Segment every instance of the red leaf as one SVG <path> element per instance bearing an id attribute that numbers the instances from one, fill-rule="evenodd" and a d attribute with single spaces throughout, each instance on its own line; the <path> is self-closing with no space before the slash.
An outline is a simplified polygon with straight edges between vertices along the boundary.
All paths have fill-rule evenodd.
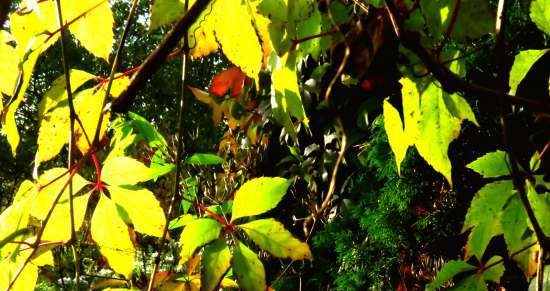
<path id="1" fill-rule="evenodd" d="M 242 92 L 247 77 L 242 71 L 239 67 L 233 66 L 215 75 L 212 80 L 209 90 L 209 94 L 219 97 L 223 97 L 230 91 L 230 96 L 234 98 L 240 96 Z"/>

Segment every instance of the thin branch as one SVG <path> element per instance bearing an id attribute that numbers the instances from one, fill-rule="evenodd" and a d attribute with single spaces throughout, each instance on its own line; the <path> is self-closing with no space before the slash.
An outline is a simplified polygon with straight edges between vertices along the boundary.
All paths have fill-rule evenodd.
<path id="1" fill-rule="evenodd" d="M 332 201 L 332 198 L 335 192 L 336 188 L 337 177 L 340 166 L 342 164 L 347 147 L 347 136 L 344 130 L 341 120 L 338 117 L 336 120 L 336 126 L 339 130 L 341 135 L 341 139 L 340 150 L 337 158 L 334 165 L 328 190 L 326 195 L 320 207 L 313 213 L 306 217 L 303 223 L 303 227 L 304 233 L 308 240 L 313 231 L 315 225 L 314 223 L 310 229 L 309 226 L 310 224 L 319 218 L 319 216 L 323 214 L 329 206 Z"/>
<path id="2" fill-rule="evenodd" d="M 68 149 L 68 159 L 67 168 L 71 170 L 72 166 L 73 158 L 74 132 L 75 119 L 77 115 L 75 111 L 74 103 L 70 79 L 70 71 L 67 57 L 65 44 L 66 40 L 66 28 L 63 23 L 63 18 L 60 0 L 56 0 L 56 4 L 59 28 L 60 32 L 60 42 L 62 58 L 62 62 L 64 70 L 65 79 L 69 110 L 70 123 L 70 127 Z M 74 220 L 73 186 L 72 179 L 69 179 L 69 204 L 70 222 L 71 236 L 70 240 L 73 253 L 75 268 L 75 280 L 76 290 L 78 291 L 79 287 L 80 270 L 78 254 L 73 244 L 76 240 L 75 219 Z"/>
<path id="3" fill-rule="evenodd" d="M 166 58 L 170 52 L 187 33 L 190 27 L 198 18 L 204 9 L 205 9 L 212 0 L 196 0 L 194 4 L 185 15 L 178 21 L 170 32 L 166 36 L 156 49 L 152 52 L 142 64 L 140 69 L 133 77 L 129 85 L 112 104 L 112 111 L 117 112 L 126 112 L 129 108 L 131 104 L 135 99 L 135 96 L 139 90 L 149 78 L 159 67 Z"/>
<path id="4" fill-rule="evenodd" d="M 333 87 L 342 73 L 349 59 L 351 52 L 350 46 L 347 39 L 345 34 L 344 34 L 335 20 L 331 12 L 331 9 L 328 9 L 328 16 L 335 28 L 334 29 L 343 36 L 343 42 L 345 47 L 344 51 L 344 55 L 342 60 L 340 63 L 336 73 L 331 80 L 325 92 L 324 101 L 328 101 Z M 325 0 L 327 6 L 330 7 L 330 0 Z"/>
<path id="5" fill-rule="evenodd" d="M 117 50 L 112 64 L 110 74 L 108 80 L 107 86 L 102 104 L 102 109 L 104 108 L 108 100 L 114 78 L 122 52 L 127 36 L 133 22 L 133 19 L 137 8 L 138 0 L 133 0 L 131 6 L 123 32 L 118 44 Z M 94 136 L 93 144 L 99 144 L 99 136 L 101 131 L 101 127 L 103 119 L 103 112 L 100 112 L 96 129 Z"/>
<path id="6" fill-rule="evenodd" d="M 395 32 L 403 46 L 410 50 L 414 53 L 423 61 L 427 68 L 440 83 L 442 87 L 445 91 L 450 93 L 459 92 L 478 98 L 485 98 L 491 100 L 498 100 L 501 94 L 496 90 L 465 81 L 435 60 L 431 54 L 424 48 L 420 42 L 420 36 L 417 32 L 405 31 L 402 27 L 401 20 L 397 9 L 391 0 L 385 0 L 388 13 Z M 550 103 L 544 100 L 540 101 L 526 97 L 503 94 L 506 102 L 512 104 L 524 105 L 536 110 L 543 111 L 550 111 Z"/>
<path id="7" fill-rule="evenodd" d="M 167 222 L 164 226 L 162 235 L 160 239 L 160 245 L 159 254 L 155 259 L 152 269 L 148 286 L 147 291 L 151 291 L 155 282 L 155 278 L 161 262 L 164 249 L 164 245 L 168 231 L 169 224 L 168 222 L 176 208 L 176 201 L 180 194 L 181 161 L 184 154 L 183 131 L 184 109 L 184 102 L 187 71 L 188 60 L 187 55 L 188 51 L 186 50 L 182 57 L 181 80 L 182 82 L 180 91 L 178 111 L 177 140 L 176 154 L 175 161 L 176 165 L 174 182 L 173 187 L 173 194 L 170 201 L 167 216 Z M 185 1 L 184 11 L 188 14 L 188 0 Z M 187 40 L 185 37 L 185 43 L 187 46 Z M 186 37 L 187 33 L 182 36 Z"/>
<path id="8" fill-rule="evenodd" d="M 290 50 L 291 51 L 295 50 L 298 45 L 299 44 L 313 39 L 320 38 L 334 34 L 340 31 L 338 30 L 340 29 L 335 28 L 328 31 L 312 35 L 307 36 L 302 38 L 297 39 L 293 39 L 292 42 Z"/>
<path id="9" fill-rule="evenodd" d="M 439 57 L 445 45 L 446 45 L 450 38 L 454 29 L 460 9 L 461 4 L 461 0 L 455 0 L 455 4 L 451 17 L 449 25 L 445 33 L 444 37 L 442 41 L 436 49 L 435 53 L 434 54 L 436 59 L 439 59 Z"/>

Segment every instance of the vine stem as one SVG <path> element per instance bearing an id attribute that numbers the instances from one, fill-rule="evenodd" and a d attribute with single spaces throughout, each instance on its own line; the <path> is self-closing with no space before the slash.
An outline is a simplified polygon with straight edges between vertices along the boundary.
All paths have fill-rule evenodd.
<path id="1" fill-rule="evenodd" d="M 184 153 L 183 132 L 184 95 L 185 95 L 186 76 L 188 61 L 187 55 L 189 51 L 185 50 L 182 56 L 181 81 L 182 82 L 180 92 L 178 108 L 177 141 L 177 144 L 175 162 L 176 165 L 174 182 L 173 187 L 173 194 L 171 198 L 168 210 L 166 222 L 163 229 L 163 233 L 160 239 L 158 255 L 155 260 L 151 270 L 151 273 L 147 291 L 151 291 L 155 282 L 155 278 L 161 262 L 164 249 L 164 245 L 168 231 L 169 221 L 173 214 L 175 208 L 177 197 L 180 197 L 180 188 L 181 162 Z M 185 0 L 184 10 L 187 15 L 188 12 L 188 0 Z M 187 44 L 186 33 L 182 35 L 185 41 L 185 47 Z"/>
<path id="2" fill-rule="evenodd" d="M 56 0 L 56 4 L 59 28 L 60 32 L 60 42 L 62 58 L 62 64 L 63 64 L 66 87 L 68 101 L 70 122 L 70 127 L 68 149 L 68 157 L 67 168 L 71 170 L 73 160 L 74 132 L 74 128 L 76 116 L 77 115 L 75 110 L 70 79 L 70 70 L 67 57 L 65 44 L 66 40 L 66 28 L 63 23 L 63 18 L 61 6 L 61 0 Z M 76 236 L 74 213 L 74 208 L 73 195 L 74 197 L 73 188 L 72 177 L 68 180 L 69 194 L 69 202 L 70 222 L 71 238 L 70 236 L 71 247 L 75 268 L 75 287 L 77 291 L 79 290 L 80 276 L 80 267 L 78 253 L 75 246 Z"/>
<path id="3" fill-rule="evenodd" d="M 122 35 L 119 41 L 116 53 L 115 54 L 108 79 L 107 86 L 103 100 L 101 109 L 105 108 L 110 92 L 114 78 L 122 53 L 127 36 L 130 29 L 132 25 L 134 16 L 137 8 L 138 2 L 137 0 L 133 0 L 131 6 Z M 95 133 L 94 134 L 93 144 L 98 144 L 99 142 L 101 127 L 103 120 L 103 113 L 101 110 L 100 113 Z"/>

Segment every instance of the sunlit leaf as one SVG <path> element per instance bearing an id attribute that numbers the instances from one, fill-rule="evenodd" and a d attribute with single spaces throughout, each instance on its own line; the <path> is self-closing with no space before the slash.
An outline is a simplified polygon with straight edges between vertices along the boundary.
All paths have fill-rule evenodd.
<path id="1" fill-rule="evenodd" d="M 114 34 L 113 30 L 114 22 L 113 14 L 109 5 L 109 1 L 105 0 L 80 0 L 78 1 L 65 1 L 72 4 L 67 12 L 65 20 L 78 19 L 68 27 L 70 31 L 81 44 L 86 49 L 96 56 L 104 59 L 109 62 L 109 55 L 112 49 Z"/>
<path id="2" fill-rule="evenodd" d="M 117 207 L 125 212 L 129 217 L 136 231 L 153 236 L 160 237 L 162 236 L 166 222 L 165 216 L 159 202 L 151 191 L 138 186 L 109 186 L 108 188 L 112 201 L 116 203 Z"/>
<path id="3" fill-rule="evenodd" d="M 258 79 L 258 74 L 262 66 L 263 52 L 257 34 L 254 28 L 248 6 L 245 1 L 221 0 L 217 0 L 214 4 L 217 14 L 215 21 L 215 27 L 216 37 L 220 44 L 224 54 L 232 63 L 241 68 L 244 73 L 251 78 Z M 231 20 L 230 25 L 227 20 Z"/>
<path id="4" fill-rule="evenodd" d="M 196 153 L 189 157 L 185 160 L 185 164 L 196 165 L 216 165 L 221 164 L 225 162 L 223 158 L 219 157 L 218 155 L 205 153 Z"/>
<path id="5" fill-rule="evenodd" d="M 31 215 L 43 221 L 63 188 L 65 188 L 61 197 L 60 202 L 63 197 L 68 200 L 69 191 L 68 183 L 69 175 L 66 168 L 52 168 L 45 172 L 39 177 L 38 182 L 40 186 L 40 189 L 31 209 Z M 72 181 L 73 195 L 78 193 L 83 187 L 90 183 L 84 179 L 78 174 L 74 174 Z"/>
<path id="6" fill-rule="evenodd" d="M 274 208 L 280 201 L 285 194 L 292 181 L 283 178 L 275 177 L 261 177 L 247 181 L 236 191 L 233 206 L 232 221 L 242 217 L 261 214 Z"/>
<path id="7" fill-rule="evenodd" d="M 230 266 L 231 262 L 231 254 L 229 248 L 224 240 L 219 239 L 205 247 L 202 258 L 204 267 L 201 276 L 201 290 L 208 291 L 212 291 L 217 287 Z"/>
<path id="8" fill-rule="evenodd" d="M 478 158 L 466 166 L 481 175 L 485 178 L 490 178 L 495 177 L 506 176 L 511 174 L 510 166 L 508 158 L 506 152 L 498 150 L 494 152 L 488 153 L 483 156 Z"/>
<path id="9" fill-rule="evenodd" d="M 521 82 L 525 77 L 534 64 L 543 56 L 550 50 L 546 49 L 544 50 L 528 50 L 520 51 L 515 57 L 514 62 L 510 71 L 510 75 L 509 82 L 510 90 L 508 94 L 515 95 L 518 87 Z M 550 1 L 548 1 L 548 7 L 550 7 Z M 535 3 L 533 1 L 532 5 Z M 550 18 L 550 14 L 548 17 Z"/>
<path id="10" fill-rule="evenodd" d="M 56 205 L 48 222 L 43 231 L 42 240 L 47 241 L 69 241 L 71 238 L 71 217 L 68 190 L 60 199 Z M 90 195 L 90 194 L 83 195 L 73 198 L 73 213 L 74 225 L 76 232 L 80 228 L 84 220 L 84 216 L 86 212 Z"/>
<path id="11" fill-rule="evenodd" d="M 135 184 L 157 178 L 171 171 L 174 167 L 170 166 L 165 168 L 156 169 L 152 169 L 146 166 L 142 163 L 134 159 L 127 157 L 120 156 L 118 157 L 114 157 L 106 161 L 102 169 L 102 180 L 110 185 L 135 185 Z"/>
<path id="12" fill-rule="evenodd" d="M 185 214 L 183 215 L 178 217 L 170 221 L 169 225 L 169 229 L 171 230 L 183 227 L 185 226 L 190 222 L 198 218 L 194 215 L 190 214 Z"/>
<path id="13" fill-rule="evenodd" d="M 19 66 L 19 57 L 15 48 L 6 43 L 4 38 L 0 36 L 0 92 L 8 96 L 12 96 L 15 88 L 18 76 Z M 2 98 L 0 93 L 0 102 L 1 104 Z M 0 110 L 2 109 L 2 105 L 0 104 Z"/>
<path id="14" fill-rule="evenodd" d="M 120 217 L 116 205 L 102 193 L 93 215 L 91 222 L 91 234 L 92 238 L 99 247 L 101 253 L 107 260 L 111 268 L 118 273 L 122 274 L 127 278 L 131 278 L 135 257 L 135 249 L 130 238 L 127 226 Z"/>
<path id="15" fill-rule="evenodd" d="M 302 242 L 293 236 L 289 231 L 285 229 L 283 224 L 271 218 L 269 219 L 262 219 L 239 225 L 258 246 L 272 254 L 273 256 L 281 258 L 289 258 L 293 260 L 313 259 L 311 252 L 307 243 Z"/>
<path id="16" fill-rule="evenodd" d="M 401 118 L 398 111 L 387 101 L 389 100 L 384 100 L 383 108 L 384 122 L 384 127 L 387 135 L 389 144 L 395 156 L 395 160 L 397 165 L 397 171 L 400 175 L 400 166 L 406 155 L 408 147 L 412 144 L 405 132 Z"/>
<path id="17" fill-rule="evenodd" d="M 220 234 L 221 228 L 221 224 L 217 221 L 213 219 L 205 218 L 194 220 L 186 225 L 180 237 L 180 243 L 182 247 L 180 254 L 180 264 L 184 263 L 191 258 L 193 254 L 197 248 L 206 244 L 218 238 Z"/>
<path id="18" fill-rule="evenodd" d="M 550 11 L 548 7 L 550 7 L 550 0 L 535 0 L 531 2 L 530 11 L 530 15 L 531 19 L 537 26 L 537 27 L 548 35 L 550 35 Z"/>
<path id="19" fill-rule="evenodd" d="M 34 184 L 30 180 L 25 180 L 19 187 L 18 191 L 14 198 L 12 205 L 8 206 L 0 215 L 0 239 L 4 240 L 12 235 L 12 240 L 21 240 L 23 234 L 15 235 L 18 231 L 26 228 L 29 220 L 30 205 L 35 197 L 37 192 Z M 5 245 L 0 247 L 0 260 L 13 252 L 18 247 L 17 244 L 12 244 L 5 240 Z"/>
<path id="20" fill-rule="evenodd" d="M 103 113 L 103 96 L 92 89 L 89 89 L 78 92 L 75 96 L 75 110 L 83 126 L 82 128 L 79 123 L 75 123 L 75 131 L 74 133 L 77 146 L 82 153 L 88 152 L 90 145 L 93 141 L 97 127 L 100 114 L 103 114 L 103 118 L 99 135 L 100 140 L 104 137 L 109 119 L 110 113 Z"/>
<path id="21" fill-rule="evenodd" d="M 431 283 L 426 286 L 426 291 L 433 291 L 437 289 L 442 286 L 458 274 L 464 272 L 474 270 L 477 268 L 471 265 L 464 261 L 451 260 L 446 263 L 437 273 L 436 277 Z"/>
<path id="22" fill-rule="evenodd" d="M 233 256 L 232 265 L 234 274 L 237 276 L 237 281 L 240 288 L 245 291 L 251 291 L 266 290 L 267 286 L 266 287 L 265 271 L 264 267 L 258 256 L 245 245 L 237 240 L 233 251 Z"/>
<path id="23" fill-rule="evenodd" d="M 514 193 L 512 182 L 508 180 L 494 182 L 487 184 L 477 192 L 472 201 L 464 222 L 463 231 L 471 229 L 466 246 L 466 257 L 468 258 L 473 255 L 480 260 L 491 238 L 497 235 L 502 234 L 503 230 L 500 222 L 504 206 L 509 199 Z"/>

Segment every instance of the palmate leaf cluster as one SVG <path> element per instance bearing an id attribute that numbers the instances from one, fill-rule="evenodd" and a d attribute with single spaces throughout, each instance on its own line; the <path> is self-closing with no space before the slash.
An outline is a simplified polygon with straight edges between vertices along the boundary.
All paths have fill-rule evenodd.
<path id="1" fill-rule="evenodd" d="M 316 256 L 308 286 L 319 289 L 327 285 L 339 290 L 407 288 L 405 279 L 412 274 L 405 266 L 427 247 L 420 242 L 429 225 L 448 223 L 437 216 L 437 206 L 426 207 L 418 202 L 431 199 L 425 193 L 457 194 L 444 189 L 456 187 L 457 162 L 448 157 L 453 141 L 460 137 L 465 124 L 481 127 L 480 113 L 474 110 L 472 98 L 496 97 L 493 89 L 458 81 L 469 73 L 462 57 L 474 41 L 494 34 L 496 17 L 491 1 L 400 1 L 397 13 L 387 1 L 364 2 L 296 0 L 197 0 L 187 3 L 207 6 L 184 33 L 180 49 L 159 44 L 160 52 L 172 49 L 171 58 L 183 52 L 198 63 L 218 65 L 226 61 L 232 65 L 214 76 L 207 92 L 204 79 L 190 85 L 167 81 L 171 85 L 182 85 L 182 96 L 189 87 L 197 100 L 210 106 L 220 139 L 218 144 L 207 144 L 208 149 L 182 157 L 183 143 L 201 145 L 201 138 L 163 135 L 142 116 L 127 112 L 116 117 L 109 106 L 132 101 L 125 88 L 129 85 L 145 86 L 134 74 L 151 74 L 150 67 L 129 62 L 122 66 L 110 63 L 115 29 L 111 2 L 104 0 L 68 1 L 27 1 L 9 15 L 9 29 L 0 31 L 0 105 L 2 132 L 14 157 L 20 152 L 22 127 L 15 116 L 22 108 L 36 106 L 37 140 L 31 180 L 21 182 L 10 206 L 0 214 L 0 289 L 33 290 L 39 275 L 61 267 L 60 250 L 94 248 L 100 269 L 110 269 L 129 289 L 115 289 L 115 285 L 99 285 L 106 290 L 134 290 L 148 280 L 158 290 L 214 290 L 218 288 L 239 288 L 245 290 L 267 290 L 270 277 L 259 258 L 311 261 Z M 544 150 L 534 153 L 528 166 L 518 164 L 511 152 L 498 150 L 482 154 L 467 167 L 487 180 L 470 203 L 461 232 L 467 237 L 462 260 L 453 257 L 426 286 L 427 291 L 451 285 L 454 290 L 487 290 L 487 283 L 500 284 L 505 259 L 517 265 L 529 281 L 544 265 L 535 255 L 548 229 L 550 205 L 541 162 Z M 309 113 L 327 109 L 327 122 L 341 134 L 339 158 L 323 155 L 322 167 L 334 166 L 332 178 L 326 167 L 320 172 L 303 172 L 292 178 L 264 177 L 253 169 L 256 157 L 276 139 L 270 136 L 282 127 L 281 138 L 297 159 L 304 134 L 326 140 Z M 26 102 L 36 64 L 64 37 L 70 36 L 100 64 L 113 66 L 114 76 L 72 64 L 48 85 L 49 89 L 29 106 Z M 396 59 L 383 62 L 401 72 L 382 96 L 371 96 L 372 85 L 386 76 L 350 76 L 346 62 L 357 41 L 352 32 L 357 26 L 366 31 L 371 46 L 361 52 L 374 58 L 383 42 L 393 42 Z M 312 220 L 320 224 L 312 237 L 314 252 L 279 220 L 265 217 L 271 215 L 295 181 L 319 182 L 314 192 L 292 194 L 302 207 L 295 212 L 305 216 L 304 232 L 315 230 L 306 223 Z M 367 113 L 376 117 L 365 137 L 341 123 L 338 99 L 349 98 L 338 89 L 353 87 L 369 98 L 379 98 L 379 105 Z M 516 95 L 532 69 L 548 55 L 548 48 L 522 48 L 510 63 L 509 80 L 501 90 Z M 175 22 L 190 16 L 181 0 L 153 0 L 147 29 L 159 38 Z M 157 260 L 152 274 L 138 274 L 136 264 L 139 251 L 153 244 L 163 254 L 166 242 L 175 246 L 175 265 L 167 272 Z M 548 0 L 534 0 L 529 5 L 529 18 L 542 33 L 549 33 Z M 325 69 L 317 85 L 304 80 L 308 60 Z M 504 95 L 514 105 L 510 114 L 528 112 L 527 105 L 537 102 Z M 152 121 L 161 126 L 177 110 L 162 107 Z M 502 236 L 507 249 L 499 255 L 491 254 L 491 241 Z M 73 262 L 75 280 L 80 276 L 78 255 L 75 250 Z M 338 177 L 337 169 L 344 166 L 352 169 L 349 177 Z M 139 34 L 145 34 L 145 19 L 138 17 Z M 77 63 L 63 48 L 60 59 Z M 141 96 L 140 102 L 145 103 L 163 96 Z M 346 150 L 361 148 L 357 156 L 345 155 Z M 200 123 L 185 115 L 188 128 Z M 224 80 L 231 83 L 228 90 L 217 90 Z M 114 71 L 127 65 L 135 68 L 122 73 Z M 66 168 L 58 166 L 67 155 L 70 159 Z M 275 280 L 277 288 L 285 288 L 284 280 Z M 476 92 L 484 96 L 464 96 L 463 92 Z M 172 212 L 179 198 L 183 208 Z M 174 175 L 175 163 L 184 169 Z M 388 12 L 395 21 L 385 23 Z M 336 198 L 334 185 L 342 185 Z M 339 60 L 338 50 L 343 49 L 344 58 Z M 352 145 L 345 146 L 348 132 Z M 328 215 L 327 202 L 335 211 Z M 526 214 L 532 206 L 534 218 Z M 189 174 L 198 169 L 203 175 Z M 504 122 L 503 135 L 509 130 Z"/>

